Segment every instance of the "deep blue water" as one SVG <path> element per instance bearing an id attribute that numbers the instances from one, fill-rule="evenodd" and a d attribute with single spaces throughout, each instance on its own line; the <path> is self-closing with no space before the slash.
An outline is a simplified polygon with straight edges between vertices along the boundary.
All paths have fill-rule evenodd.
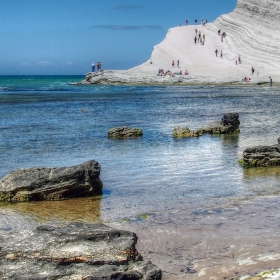
<path id="1" fill-rule="evenodd" d="M 280 191 L 280 179 L 278 170 L 247 172 L 237 162 L 246 147 L 276 144 L 279 135 L 280 119 L 280 90 L 276 87 L 256 87 L 164 86 L 73 86 L 72 83 L 82 80 L 84 76 L 0 76 L 0 178 L 18 168 L 34 166 L 69 166 L 81 163 L 91 159 L 97 160 L 102 166 L 101 176 L 104 186 L 104 193 L 101 203 L 101 212 L 104 218 L 119 219 L 123 212 L 132 217 L 142 213 L 154 212 L 178 208 L 195 213 L 227 207 L 251 197 L 274 194 Z M 199 138 L 179 139 L 172 139 L 172 129 L 178 125 L 185 125 L 192 129 L 197 129 L 213 121 L 220 120 L 226 112 L 236 112 L 240 113 L 241 133 L 237 136 L 217 136 L 205 135 Z M 124 141 L 107 139 L 107 132 L 110 128 L 124 125 L 142 128 L 144 134 L 142 138 Z"/>

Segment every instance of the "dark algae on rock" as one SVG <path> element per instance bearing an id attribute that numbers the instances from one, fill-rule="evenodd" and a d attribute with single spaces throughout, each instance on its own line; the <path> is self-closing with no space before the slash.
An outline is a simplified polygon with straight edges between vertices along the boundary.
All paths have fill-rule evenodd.
<path id="1" fill-rule="evenodd" d="M 0 201 L 14 202 L 25 201 L 54 200 L 61 200 L 76 197 L 90 196 L 97 195 L 102 193 L 102 183 L 99 178 L 101 167 L 99 163 L 93 160 L 91 160 L 82 164 L 70 167 L 63 167 L 59 168 L 51 167 L 34 167 L 15 170 L 0 180 Z"/>
<path id="2" fill-rule="evenodd" d="M 65 226 L 49 225 L 43 225 L 36 228 L 19 232 L 12 231 L 10 232 L 0 230 L 1 247 L 0 262 L 0 275 L 1 279 L 35 280 L 42 279 L 107 279 L 156 280 L 161 279 L 161 270 L 150 262 L 144 260 L 135 247 L 138 238 L 135 233 L 126 231 L 113 229 L 103 224 L 96 224 L 72 223 Z"/>

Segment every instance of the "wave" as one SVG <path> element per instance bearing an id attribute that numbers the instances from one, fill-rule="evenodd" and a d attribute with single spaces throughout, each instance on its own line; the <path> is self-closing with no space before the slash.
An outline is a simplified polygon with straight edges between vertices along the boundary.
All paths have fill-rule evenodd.
<path id="1" fill-rule="evenodd" d="M 5 87 L 0 87 L 0 92 L 17 92 L 15 93 L 22 92 L 72 92 L 71 88 L 23 88 Z"/>

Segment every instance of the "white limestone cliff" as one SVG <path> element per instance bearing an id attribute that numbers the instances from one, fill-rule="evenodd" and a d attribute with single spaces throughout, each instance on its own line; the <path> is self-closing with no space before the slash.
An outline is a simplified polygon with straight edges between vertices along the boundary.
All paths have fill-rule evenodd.
<path id="1" fill-rule="evenodd" d="M 219 17 L 212 23 L 208 23 L 204 26 L 200 25 L 180 26 L 169 29 L 165 38 L 162 42 L 155 46 L 150 59 L 141 65 L 125 71 L 105 71 L 94 75 L 93 79 L 90 72 L 87 76 L 87 81 L 94 83 L 111 83 L 184 84 L 195 84 L 208 83 L 212 84 L 229 83 L 240 83 L 243 77 L 251 78 L 251 84 L 256 83 L 269 83 L 269 76 L 273 77 L 273 82 L 280 82 L 280 73 L 278 69 L 280 65 L 280 0 L 238 0 L 237 5 L 233 12 Z M 169 70 L 175 73 L 182 70 L 183 75 L 167 76 L 162 77 L 157 75 L 159 69 Z M 194 43 L 195 29 L 205 35 L 205 44 L 203 45 Z M 222 41 L 220 36 L 218 36 L 218 30 L 226 33 L 226 37 Z M 242 62 L 241 64 L 235 62 L 240 54 Z M 255 70 L 254 76 L 250 74 L 252 66 Z M 173 59 L 175 62 L 175 69 L 171 64 Z M 184 75 L 185 70 L 188 70 L 189 75 Z M 218 56 L 216 57 L 215 50 L 218 49 Z M 223 54 L 222 59 L 220 55 L 221 50 Z M 177 59 L 180 63 L 177 68 Z"/>

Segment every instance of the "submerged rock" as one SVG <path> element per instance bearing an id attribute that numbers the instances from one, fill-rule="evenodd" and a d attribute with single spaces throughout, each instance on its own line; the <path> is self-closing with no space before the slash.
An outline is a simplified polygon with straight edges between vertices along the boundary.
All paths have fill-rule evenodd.
<path id="1" fill-rule="evenodd" d="M 113 138 L 122 139 L 134 137 L 139 137 L 143 136 L 143 133 L 141 129 L 137 128 L 129 128 L 125 126 L 122 127 L 112 128 L 107 133 L 109 138 Z"/>
<path id="2" fill-rule="evenodd" d="M 173 129 L 172 137 L 173 136 L 175 138 L 181 138 L 194 137 L 198 137 L 200 135 L 198 131 L 192 131 L 187 127 L 182 127 L 178 126 Z"/>
<path id="3" fill-rule="evenodd" d="M 258 146 L 250 148 L 245 149 L 243 153 L 243 157 L 239 160 L 239 163 L 246 168 L 262 166 L 280 166 L 280 144 L 276 144 L 278 145 L 268 146 Z"/>
<path id="4" fill-rule="evenodd" d="M 142 256 L 138 252 L 135 246 L 138 238 L 134 233 L 120 230 L 116 230 L 102 224 L 98 224 L 92 225 L 80 223 L 73 223 L 66 226 L 58 226 L 46 225 L 40 226 L 33 230 L 29 230 L 18 232 L 14 232 L 0 231 L 1 246 L 0 263 L 0 273 L 1 279 L 90 279 L 109 279 L 156 280 L 161 279 L 161 270 L 149 261 L 143 261 Z"/>
<path id="5" fill-rule="evenodd" d="M 42 167 L 35 167 L 16 170 L 5 176 L 0 182 L 0 201 L 16 202 L 21 201 L 54 200 L 59 200 L 77 197 L 97 195 L 102 193 L 102 183 L 99 178 L 101 167 L 99 163 L 93 160 L 92 160 L 79 165 L 71 167 L 54 168 Z"/>
<path id="6" fill-rule="evenodd" d="M 239 118 L 239 114 L 237 113 L 228 113 L 226 114 L 225 114 L 221 120 L 222 121 L 218 121 L 210 123 L 209 125 L 205 127 L 200 129 L 201 132 L 202 130 L 202 133 L 218 134 L 225 134 L 236 133 L 240 132 L 239 126 L 240 124 Z"/>

